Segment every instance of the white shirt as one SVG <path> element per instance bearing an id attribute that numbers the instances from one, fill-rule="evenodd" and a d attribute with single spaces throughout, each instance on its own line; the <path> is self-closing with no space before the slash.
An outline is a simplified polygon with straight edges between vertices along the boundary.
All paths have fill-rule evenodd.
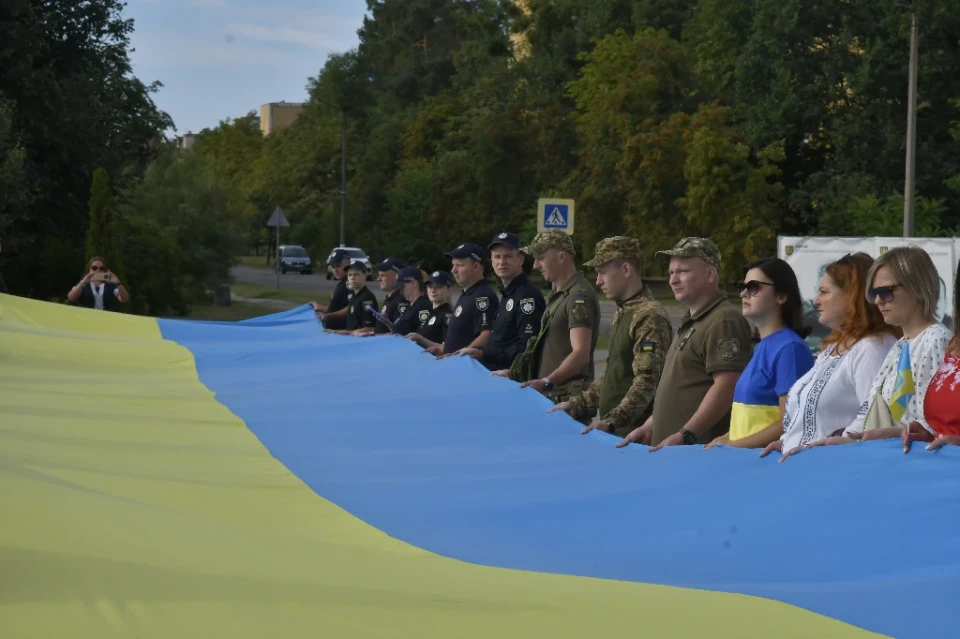
<path id="1" fill-rule="evenodd" d="M 90 285 L 94 298 L 95 304 L 94 306 L 95 310 L 104 310 L 103 299 L 105 285 L 104 281 L 98 284 L 90 282 L 89 287 Z M 116 287 L 113 292 L 115 297 L 119 298 L 119 287 Z"/>
<path id="2" fill-rule="evenodd" d="M 911 340 L 902 338 L 896 342 L 887 355 L 865 401 L 861 405 L 857 418 L 844 432 L 862 433 L 864 420 L 875 397 L 879 392 L 883 401 L 889 404 L 892 398 L 898 374 L 898 363 L 905 344 L 910 343 L 910 363 L 915 391 L 908 404 L 899 424 L 906 426 L 917 420 L 926 430 L 935 434 L 923 416 L 923 406 L 927 388 L 943 361 L 947 345 L 953 334 L 942 324 L 938 322 L 927 328 Z"/>
<path id="3" fill-rule="evenodd" d="M 852 348 L 840 355 L 836 354 L 836 344 L 831 345 L 819 355 L 811 369 L 792 386 L 788 393 L 784 417 L 783 452 L 788 451 L 795 447 L 823 439 L 835 432 L 848 427 L 856 420 L 860 406 L 868 399 L 871 386 L 888 353 L 896 341 L 893 336 L 885 334 L 864 338 L 855 343 Z"/>

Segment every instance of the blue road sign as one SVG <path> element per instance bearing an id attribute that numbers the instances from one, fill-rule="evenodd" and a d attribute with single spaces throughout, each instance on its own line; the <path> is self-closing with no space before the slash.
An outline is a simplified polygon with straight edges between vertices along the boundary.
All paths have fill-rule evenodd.
<path id="1" fill-rule="evenodd" d="M 560 230 L 572 235 L 574 227 L 574 200 L 568 199 L 541 198 L 538 203 L 538 232 L 549 230 Z"/>

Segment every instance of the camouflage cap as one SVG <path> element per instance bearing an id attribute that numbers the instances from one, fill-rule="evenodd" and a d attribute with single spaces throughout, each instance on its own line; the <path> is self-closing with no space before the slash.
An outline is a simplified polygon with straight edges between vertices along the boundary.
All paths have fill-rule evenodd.
<path id="1" fill-rule="evenodd" d="M 719 269 L 721 264 L 721 255 L 717 245 L 707 238 L 693 237 L 682 238 L 672 249 L 663 251 L 656 252 L 657 258 L 665 261 L 673 257 L 699 258 Z"/>
<path id="2" fill-rule="evenodd" d="M 641 249 L 640 242 L 634 238 L 622 236 L 616 236 L 599 241 L 596 247 L 596 256 L 591 260 L 584 263 L 584 266 L 598 268 L 613 260 L 641 259 Z"/>
<path id="3" fill-rule="evenodd" d="M 529 255 L 534 256 L 541 255 L 551 248 L 555 248 L 569 253 L 575 256 L 575 249 L 570 235 L 562 231 L 556 230 L 549 230 L 538 233 L 530 245 L 521 248 L 521 251 Z"/>

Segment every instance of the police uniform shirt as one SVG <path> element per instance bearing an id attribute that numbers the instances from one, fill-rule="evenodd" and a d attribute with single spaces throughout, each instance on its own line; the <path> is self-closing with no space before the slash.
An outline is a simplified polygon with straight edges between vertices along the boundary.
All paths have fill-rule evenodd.
<path id="1" fill-rule="evenodd" d="M 498 306 L 498 299 L 493 289 L 485 280 L 481 281 L 461 293 L 453 312 L 444 343 L 444 353 L 452 353 L 470 345 L 482 331 L 491 329 L 495 320 Z"/>
<path id="2" fill-rule="evenodd" d="M 346 277 L 338 282 L 327 309 L 327 313 L 333 313 L 338 311 L 347 307 L 352 297 L 352 293 L 347 284 Z"/>
<path id="3" fill-rule="evenodd" d="M 349 306 L 346 321 L 346 330 L 351 331 L 363 328 L 372 328 L 379 323 L 371 311 L 377 309 L 377 298 L 369 288 L 365 287 L 359 292 L 354 294 Z"/>
<path id="4" fill-rule="evenodd" d="M 387 317 L 394 325 L 410 304 L 403 296 L 400 290 L 392 292 L 387 296 L 380 310 L 381 314 Z M 375 328 L 375 334 L 386 334 L 390 332 L 389 328 L 381 322 L 377 322 Z"/>
<path id="5" fill-rule="evenodd" d="M 428 321 L 432 307 L 430 300 L 424 294 L 411 304 L 409 304 L 403 313 L 394 323 L 394 333 L 405 336 L 415 331 L 423 322 Z"/>
<path id="6" fill-rule="evenodd" d="M 542 318 L 546 305 L 543 294 L 529 279 L 526 275 L 521 273 L 505 289 L 501 289 L 501 297 L 497 314 L 487 346 L 484 350 L 481 362 L 490 370 L 508 369 L 516 357 L 524 352 L 528 340 L 538 334 Z"/>
<path id="7" fill-rule="evenodd" d="M 444 303 L 436 308 L 431 309 L 428 317 L 426 321 L 422 322 L 416 332 L 431 342 L 438 344 L 442 344 L 445 342 L 447 331 L 452 313 L 452 307 L 448 304 Z"/>

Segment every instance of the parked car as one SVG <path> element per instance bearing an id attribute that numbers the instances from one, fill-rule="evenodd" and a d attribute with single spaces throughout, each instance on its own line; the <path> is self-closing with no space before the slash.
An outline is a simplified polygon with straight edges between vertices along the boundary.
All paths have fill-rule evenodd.
<path id="1" fill-rule="evenodd" d="M 326 279 L 330 280 L 333 276 L 333 272 L 329 263 L 335 251 L 344 251 L 348 253 L 352 261 L 360 261 L 364 263 L 368 271 L 368 280 L 373 280 L 372 269 L 372 265 L 370 260 L 363 250 L 355 247 L 346 247 L 342 246 L 333 250 L 327 258 Z"/>
<path id="2" fill-rule="evenodd" d="M 296 245 L 279 245 L 278 261 L 281 272 L 284 274 L 288 271 L 297 271 L 303 274 L 308 274 L 312 273 L 312 262 L 307 252 L 302 246 Z"/>

